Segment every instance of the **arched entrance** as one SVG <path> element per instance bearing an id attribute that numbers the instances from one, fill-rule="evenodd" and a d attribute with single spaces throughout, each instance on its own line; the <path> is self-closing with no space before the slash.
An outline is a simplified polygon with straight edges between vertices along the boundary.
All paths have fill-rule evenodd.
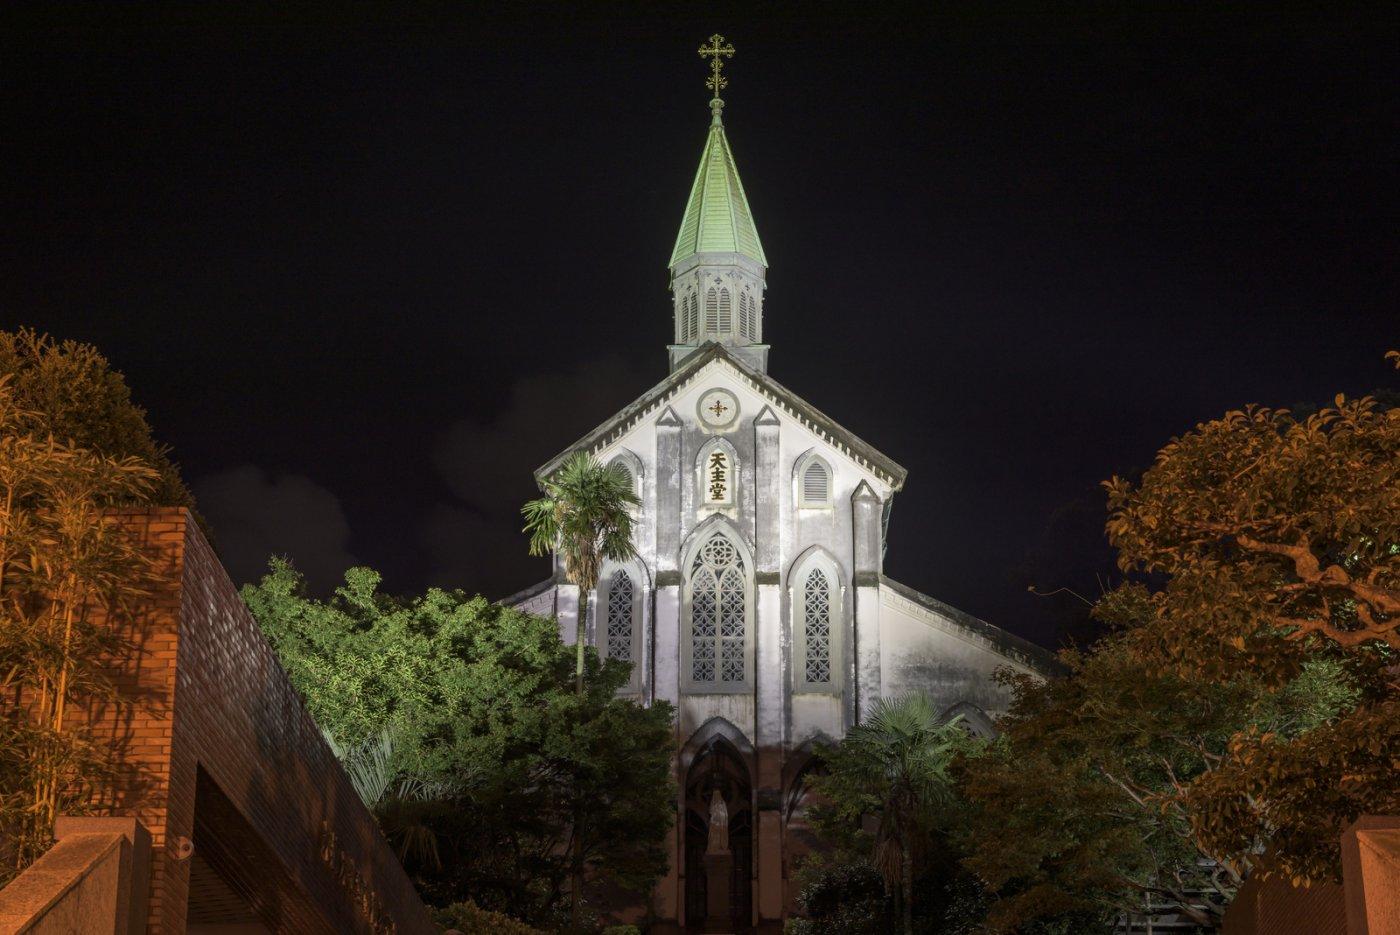
<path id="1" fill-rule="evenodd" d="M 688 770 L 685 791 L 685 844 L 686 920 L 688 931 L 702 932 L 707 913 L 707 877 L 704 857 L 709 843 L 709 818 L 712 793 L 718 788 L 729 810 L 729 845 L 734 859 L 730 886 L 730 918 L 735 932 L 750 931 L 752 915 L 753 820 L 752 793 L 748 769 L 736 747 L 723 736 L 715 736 L 697 753 Z"/>

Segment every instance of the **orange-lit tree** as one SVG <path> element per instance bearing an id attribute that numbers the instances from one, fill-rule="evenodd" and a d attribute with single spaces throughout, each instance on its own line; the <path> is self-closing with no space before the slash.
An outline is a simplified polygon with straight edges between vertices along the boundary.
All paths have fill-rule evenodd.
<path id="1" fill-rule="evenodd" d="M 59 439 L 51 432 L 44 413 L 20 408 L 11 374 L 0 376 L 0 715 L 0 822 L 8 872 L 20 869 L 41 852 L 50 839 L 54 820 L 61 811 L 83 808 L 105 760 L 73 718 L 73 707 L 107 692 L 101 658 L 116 645 L 109 629 L 100 624 L 100 615 L 114 613 L 143 586 L 146 563 L 137 545 L 104 509 L 148 497 L 159 474 L 137 458 L 102 455 Z"/>
<path id="2" fill-rule="evenodd" d="M 1086 913 L 1102 917 L 1150 903 L 1171 905 L 1209 925 L 1219 918 L 1242 877 L 1263 868 L 1300 880 L 1328 878 L 1338 871 L 1338 832 L 1360 813 L 1400 811 L 1400 409 L 1343 397 L 1306 419 L 1257 406 L 1230 413 L 1169 442 L 1140 481 L 1110 480 L 1108 533 L 1122 569 L 1134 578 L 1100 599 L 1095 614 L 1116 629 L 1087 654 L 1065 656 L 1071 675 L 1050 684 L 1013 678 L 1018 697 L 998 745 L 963 766 L 960 788 L 971 804 L 968 865 L 993 892 L 992 930 L 1015 931 L 1057 914 Z"/>
<path id="3" fill-rule="evenodd" d="M 1258 865 L 1265 850 L 1268 865 L 1298 880 L 1330 877 L 1338 867 L 1337 835 L 1343 825 L 1363 813 L 1400 811 L 1400 408 L 1384 408 L 1371 398 L 1349 400 L 1339 395 L 1333 405 L 1299 421 L 1284 411 L 1253 407 L 1230 413 L 1170 443 L 1137 486 L 1116 478 L 1108 484 L 1111 514 L 1107 530 L 1123 569 L 1166 578 L 1166 585 L 1147 595 L 1132 644 L 1146 666 L 1158 665 L 1220 681 L 1245 672 L 1281 685 L 1318 660 L 1336 660 L 1361 693 L 1356 708 L 1296 736 L 1251 726 L 1232 735 L 1220 766 L 1181 793 L 1199 843 L 1242 869 Z"/>

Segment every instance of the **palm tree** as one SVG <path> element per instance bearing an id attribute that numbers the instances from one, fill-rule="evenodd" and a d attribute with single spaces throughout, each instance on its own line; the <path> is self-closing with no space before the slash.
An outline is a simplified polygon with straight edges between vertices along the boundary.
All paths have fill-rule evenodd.
<path id="1" fill-rule="evenodd" d="M 849 731 L 839 747 L 837 757 L 863 775 L 867 791 L 877 799 L 878 823 L 875 835 L 875 861 L 889 890 L 899 891 L 904 935 L 913 935 L 912 908 L 915 851 L 935 825 L 940 811 L 952 802 L 952 782 L 948 769 L 955 753 L 967 740 L 959 718 L 943 723 L 926 695 L 912 693 L 877 701 L 867 718 Z"/>
<path id="2" fill-rule="evenodd" d="M 603 561 L 623 561 L 637 554 L 632 541 L 632 516 L 629 508 L 639 503 L 627 474 L 602 465 L 589 455 L 581 452 L 571 456 L 554 476 L 541 482 L 545 497 L 527 502 L 522 508 L 524 531 L 530 535 L 529 548 L 530 555 L 547 555 L 556 549 L 563 557 L 566 578 L 580 589 L 576 639 L 576 691 L 583 695 L 585 631 L 590 593 L 596 588 Z"/>
<path id="3" fill-rule="evenodd" d="M 566 579 L 579 587 L 576 639 L 576 691 L 581 699 L 584 693 L 585 640 L 589 595 L 596 588 L 603 561 L 623 561 L 637 554 L 632 541 L 632 516 L 629 508 L 639 503 L 627 474 L 602 465 L 585 452 L 573 454 L 556 474 L 542 482 L 544 497 L 527 502 L 522 508 L 524 531 L 530 535 L 529 548 L 530 555 L 546 555 L 556 550 L 563 556 Z M 571 930 L 579 931 L 580 903 L 583 875 L 582 842 L 576 810 L 570 897 Z"/>
<path id="4" fill-rule="evenodd" d="M 328 731 L 322 730 L 323 736 L 348 776 L 357 795 L 378 820 L 386 838 L 396 847 L 401 861 L 412 859 L 434 870 L 442 869 L 437 836 L 429 819 L 432 813 L 447 805 L 457 789 L 452 783 L 422 779 L 405 770 L 396 756 L 397 732 L 392 726 L 385 726 L 377 733 L 350 747 L 341 746 Z"/>

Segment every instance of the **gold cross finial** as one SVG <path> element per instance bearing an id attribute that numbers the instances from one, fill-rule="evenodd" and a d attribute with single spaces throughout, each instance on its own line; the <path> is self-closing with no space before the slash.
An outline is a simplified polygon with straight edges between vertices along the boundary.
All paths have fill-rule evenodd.
<path id="1" fill-rule="evenodd" d="M 713 92 L 714 100 L 718 102 L 721 90 L 727 86 L 728 82 L 722 75 L 721 71 L 723 66 L 722 59 L 732 57 L 735 51 L 732 45 L 727 43 L 722 35 L 716 33 L 710 37 L 708 45 L 702 45 L 699 50 L 699 56 L 710 59 L 711 75 L 706 82 L 706 86 Z"/>

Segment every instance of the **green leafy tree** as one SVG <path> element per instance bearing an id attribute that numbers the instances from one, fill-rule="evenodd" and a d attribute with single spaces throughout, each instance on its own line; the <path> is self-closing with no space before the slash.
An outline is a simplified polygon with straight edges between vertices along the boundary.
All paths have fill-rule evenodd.
<path id="1" fill-rule="evenodd" d="M 544 497 L 527 502 L 522 509 L 531 555 L 542 556 L 557 552 L 562 556 L 566 577 L 580 590 L 576 640 L 576 677 L 579 694 L 583 692 L 585 635 L 589 596 L 596 587 L 604 560 L 622 561 L 634 556 L 631 508 L 639 502 L 626 475 L 604 466 L 584 452 L 571 455 L 557 474 L 542 483 Z"/>
<path id="2" fill-rule="evenodd" d="M 824 770 L 812 779 L 811 789 L 819 804 L 813 810 L 815 824 L 828 840 L 839 848 L 860 856 L 879 872 L 887 890 L 898 894 L 902 932 L 912 935 L 916 877 L 920 862 L 933 857 L 931 844 L 944 828 L 954 804 L 953 780 L 949 769 L 956 755 L 974 743 L 958 721 L 942 722 L 926 695 L 909 694 L 879 701 L 862 723 L 852 728 L 838 745 L 822 750 Z M 864 829 L 865 822 L 873 822 L 873 832 Z"/>
<path id="3" fill-rule="evenodd" d="M 408 600 L 381 594 L 377 573 L 353 568 L 329 601 L 308 598 L 299 575 L 285 562 L 275 561 L 261 583 L 244 587 L 243 596 L 319 724 L 345 746 L 376 744 L 386 726 L 392 728 L 392 750 L 377 747 L 382 774 L 442 785 L 445 794 L 417 804 L 411 818 L 432 834 L 437 860 L 408 855 L 405 863 L 427 900 L 440 905 L 468 900 L 542 926 L 557 925 L 577 866 L 596 887 L 614 883 L 644 893 L 667 868 L 663 842 L 673 819 L 675 791 L 670 769 L 673 709 L 663 701 L 647 708 L 616 694 L 630 676 L 627 664 L 588 656 L 582 696 L 576 692 L 573 649 L 560 641 L 556 623 L 457 592 L 434 590 Z"/>
<path id="4" fill-rule="evenodd" d="M 995 896 L 986 919 L 989 931 L 1008 932 L 1078 921 L 1086 930 L 1103 929 L 1120 912 L 1139 911 L 1147 899 L 1209 927 L 1217 925 L 1241 881 L 1237 872 L 1213 862 L 1193 833 L 1188 797 L 1191 787 L 1227 762 L 1230 739 L 1249 727 L 1299 737 L 1355 705 L 1358 692 L 1337 660 L 1316 660 L 1282 688 L 1246 674 L 1224 683 L 1166 669 L 1145 669 L 1129 632 L 1107 637 L 1089 654 L 1065 653 L 1069 676 L 1048 682 L 1025 675 L 1002 675 L 1016 693 L 1011 711 L 998 722 L 1003 734 L 982 753 L 958 763 L 959 791 L 969 807 L 959 835 L 968 855 L 963 862 Z"/>
<path id="5" fill-rule="evenodd" d="M 590 595 L 596 587 L 604 560 L 622 561 L 633 556 L 631 507 L 639 502 L 626 475 L 602 465 L 582 451 L 571 456 L 554 476 L 542 482 L 544 497 L 527 502 L 522 508 L 524 530 L 529 536 L 529 553 L 536 556 L 558 553 L 562 556 L 566 578 L 580 589 L 575 642 L 576 659 L 576 691 L 581 697 L 584 693 L 586 625 Z M 571 891 L 571 928 L 579 929 L 580 897 L 584 876 L 583 836 L 575 835 L 572 844 L 575 849 Z M 582 816 L 577 816 L 576 823 L 582 823 Z"/>

